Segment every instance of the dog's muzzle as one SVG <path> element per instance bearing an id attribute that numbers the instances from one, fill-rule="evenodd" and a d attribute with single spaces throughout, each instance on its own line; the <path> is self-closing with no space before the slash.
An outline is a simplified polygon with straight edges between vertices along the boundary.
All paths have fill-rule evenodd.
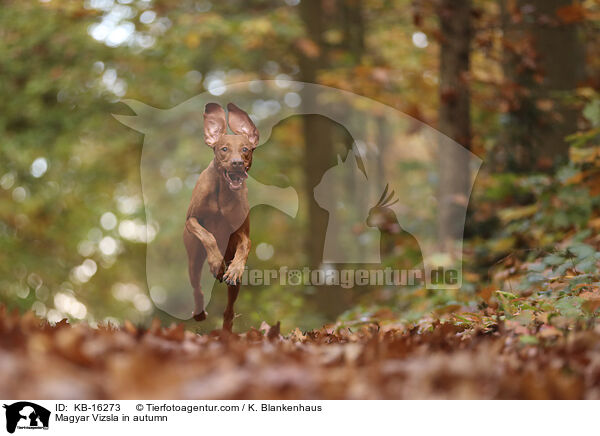
<path id="1" fill-rule="evenodd" d="M 244 180 L 248 177 L 248 175 L 245 169 L 240 170 L 232 171 L 224 170 L 224 178 L 228 183 L 231 190 L 238 190 L 242 188 Z"/>

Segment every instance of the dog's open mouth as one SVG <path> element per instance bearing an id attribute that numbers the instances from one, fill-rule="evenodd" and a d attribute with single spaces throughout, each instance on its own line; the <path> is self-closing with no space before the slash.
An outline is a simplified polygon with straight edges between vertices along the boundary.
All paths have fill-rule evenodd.
<path id="1" fill-rule="evenodd" d="M 244 180 L 249 176 L 245 170 L 241 171 L 230 171 L 224 170 L 224 176 L 226 180 L 229 184 L 230 189 L 234 190 L 238 190 L 242 187 Z"/>

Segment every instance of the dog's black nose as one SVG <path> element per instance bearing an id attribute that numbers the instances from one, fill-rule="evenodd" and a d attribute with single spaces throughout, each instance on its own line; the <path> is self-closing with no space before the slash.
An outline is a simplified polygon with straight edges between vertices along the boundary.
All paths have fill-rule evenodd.
<path id="1" fill-rule="evenodd" d="M 244 163 L 242 159 L 233 159 L 231 162 L 232 166 L 235 168 L 240 168 L 242 167 Z"/>

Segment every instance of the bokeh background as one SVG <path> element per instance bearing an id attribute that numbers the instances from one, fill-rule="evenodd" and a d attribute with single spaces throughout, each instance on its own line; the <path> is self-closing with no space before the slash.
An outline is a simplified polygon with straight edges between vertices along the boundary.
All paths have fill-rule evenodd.
<path id="1" fill-rule="evenodd" d="M 144 210 L 140 170 L 144 136 L 118 122 L 111 114 L 134 115 L 120 99 L 134 99 L 165 110 L 207 91 L 217 96 L 226 85 L 257 80 L 290 80 L 320 84 L 349 91 L 403 112 L 416 120 L 403 127 L 403 135 L 422 134 L 423 125 L 436 128 L 485 161 L 476 181 L 467 219 L 464 264 L 466 279 L 460 291 L 375 287 L 356 290 L 266 287 L 242 293 L 236 308 L 240 328 L 281 320 L 283 330 L 312 327 L 337 318 L 347 321 L 390 316 L 413 320 L 430 311 L 448 312 L 459 306 L 488 304 L 492 289 L 521 290 L 527 295 L 546 286 L 549 274 L 587 276 L 577 279 L 596 283 L 600 177 L 598 139 L 600 124 L 600 6 L 594 0 L 479 0 L 459 2 L 444 0 L 252 0 L 248 1 L 168 0 L 4 0 L 0 17 L 0 132 L 0 301 L 12 309 L 31 310 L 53 322 L 63 319 L 93 323 L 148 323 L 154 316 L 168 322 L 172 317 L 153 306 L 146 281 L 146 244 L 155 231 Z M 267 268 L 284 247 L 298 247 L 285 262 L 319 266 L 328 215 L 310 195 L 324 173 L 352 148 L 353 139 L 344 127 L 320 115 L 287 118 L 273 130 L 269 146 L 274 158 L 262 160 L 257 150 L 255 170 L 277 175 L 283 165 L 294 162 L 294 170 L 271 182 L 283 186 L 293 180 L 300 197 L 302 213 L 287 232 L 277 231 L 265 210 L 257 210 L 251 236 L 256 243 L 265 242 L 262 254 L 253 249 L 250 262 Z M 455 215 L 466 207 L 465 187 L 474 174 L 449 156 L 439 162 L 441 198 L 452 198 L 450 204 L 440 203 L 440 245 L 461 235 Z M 386 265 L 411 266 L 422 261 L 413 237 L 395 228 L 393 218 L 381 228 Z M 402 141 L 395 126 L 375 114 L 364 128 L 375 143 L 395 145 Z M 226 293 L 222 287 L 214 292 L 205 329 L 218 327 Z M 174 178 L 172 167 L 159 171 L 166 190 L 177 193 L 190 183 L 184 178 Z M 556 256 L 530 268 L 510 283 L 516 265 L 528 265 L 541 256 Z M 563 315 L 583 316 L 580 302 L 568 299 Z M 255 111 L 278 112 L 256 92 Z M 284 103 L 291 107 L 302 104 L 292 90 Z M 391 172 L 411 172 L 400 163 Z"/>

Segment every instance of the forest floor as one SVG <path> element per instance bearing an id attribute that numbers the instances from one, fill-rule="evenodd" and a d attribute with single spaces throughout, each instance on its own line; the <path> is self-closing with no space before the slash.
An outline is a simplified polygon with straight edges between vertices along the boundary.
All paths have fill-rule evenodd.
<path id="1" fill-rule="evenodd" d="M 29 313 L 23 315 L 0 308 L 0 397 L 17 399 L 133 399 L 137 398 L 170 399 L 565 399 L 600 398 L 600 327 L 564 332 L 551 326 L 541 326 L 533 336 L 523 334 L 521 325 L 510 320 L 495 322 L 499 317 L 481 312 L 475 322 L 463 322 L 455 318 L 444 320 L 425 320 L 409 325 L 375 322 L 352 326 L 335 325 L 307 332 L 294 331 L 284 337 L 277 326 L 264 325 L 238 335 L 215 331 L 207 335 L 198 335 L 184 329 L 183 325 L 161 326 L 157 319 L 148 329 L 140 329 L 127 322 L 120 328 L 92 328 L 84 323 L 71 325 L 64 321 L 52 326 Z"/>

